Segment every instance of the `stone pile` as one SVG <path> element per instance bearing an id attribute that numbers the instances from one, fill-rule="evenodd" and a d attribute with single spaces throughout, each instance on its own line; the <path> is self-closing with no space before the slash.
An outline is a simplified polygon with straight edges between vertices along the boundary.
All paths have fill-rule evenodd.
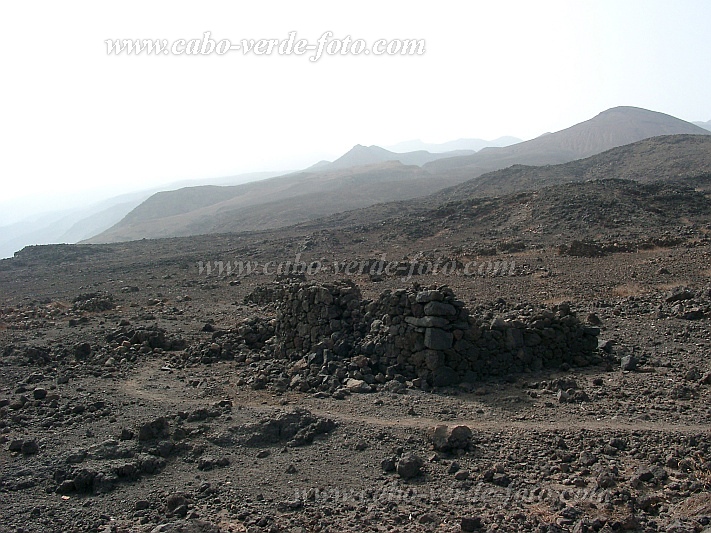
<path id="1" fill-rule="evenodd" d="M 475 317 L 448 287 L 386 291 L 375 301 L 362 300 L 359 289 L 351 282 L 320 284 L 299 282 L 269 289 L 269 296 L 276 300 L 276 355 L 293 362 L 289 370 L 290 387 L 305 391 L 314 390 L 333 392 L 341 387 L 356 392 L 368 391 L 376 383 L 413 381 L 414 386 L 452 386 L 463 382 L 472 383 L 485 378 L 570 365 L 583 366 L 599 361 L 597 350 L 599 329 L 583 325 L 564 303 L 551 309 L 521 306 L 504 317 L 478 309 Z"/>
<path id="2" fill-rule="evenodd" d="M 212 331 L 211 340 L 201 342 L 188 348 L 181 354 L 174 357 L 172 363 L 181 366 L 187 364 L 208 364 L 223 360 L 236 360 L 244 363 L 250 351 L 271 351 L 270 341 L 275 338 L 276 319 L 265 320 L 255 316 L 244 320 L 233 329 L 227 330 L 215 330 L 207 324 L 202 331 Z"/>
<path id="3" fill-rule="evenodd" d="M 665 316 L 671 316 L 688 320 L 699 320 L 704 318 L 711 317 L 711 288 L 707 288 L 702 290 L 696 290 L 686 287 L 676 287 L 667 295 L 658 313 L 660 317 Z"/>

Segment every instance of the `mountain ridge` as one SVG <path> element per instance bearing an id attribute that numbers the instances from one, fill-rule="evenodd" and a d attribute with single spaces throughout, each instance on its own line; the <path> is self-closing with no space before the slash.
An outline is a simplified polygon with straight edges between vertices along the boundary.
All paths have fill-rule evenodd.
<path id="1" fill-rule="evenodd" d="M 710 132 L 700 127 L 667 114 L 629 106 L 618 106 L 602 112 L 590 119 L 556 132 L 543 135 L 534 139 L 503 148 L 488 148 L 470 156 L 442 159 L 424 165 L 427 170 L 434 173 L 446 171 L 461 173 L 483 173 L 516 164 L 536 165 L 557 164 L 587 157 L 606 150 L 648 138 L 662 135 L 685 134 L 710 135 Z"/>
<path id="2" fill-rule="evenodd" d="M 511 136 L 503 136 L 492 140 L 486 140 L 474 138 L 462 138 L 442 143 L 426 143 L 418 139 L 411 140 L 384 147 L 388 150 L 395 152 L 409 152 L 423 150 L 433 153 L 441 153 L 455 151 L 465 150 L 477 152 L 488 147 L 503 147 L 522 142 L 522 139 Z"/>
<path id="3" fill-rule="evenodd" d="M 374 205 L 366 208 L 332 215 L 324 219 L 297 225 L 304 229 L 315 230 L 321 227 L 351 227 L 375 221 L 385 221 L 395 217 L 421 219 L 428 210 L 467 200 L 489 200 L 521 193 L 529 194 L 541 189 L 611 179 L 634 181 L 644 184 L 663 182 L 687 184 L 705 190 L 709 188 L 707 176 L 711 176 L 711 136 L 681 135 L 655 137 L 615 148 L 587 158 L 558 165 L 535 166 L 517 165 L 490 172 L 451 187 L 445 188 L 426 197 Z M 510 179 L 514 184 L 505 185 Z"/>
<path id="4" fill-rule="evenodd" d="M 486 148 L 475 154 L 444 158 L 428 162 L 422 166 L 390 160 L 394 153 L 379 147 L 357 145 L 333 163 L 320 165 L 317 170 L 307 170 L 234 187 L 181 189 L 152 196 L 108 230 L 83 242 L 94 243 L 223 232 L 270 229 L 304 223 L 336 214 L 387 202 L 405 201 L 434 194 L 449 187 L 473 180 L 490 170 L 496 170 L 513 165 L 551 165 L 569 162 L 602 147 L 616 145 L 626 139 L 655 137 L 670 131 L 702 137 L 710 136 L 711 132 L 665 114 L 638 108 L 618 107 L 603 112 L 589 120 L 550 134 L 504 148 Z M 515 185 L 517 180 L 510 180 L 507 191 L 516 186 L 532 186 L 530 175 Z M 410 161 L 421 162 L 432 154 L 412 152 Z M 496 180 L 488 183 L 487 195 L 496 194 Z M 374 158 L 379 162 L 362 165 Z"/>
<path id="5" fill-rule="evenodd" d="M 465 197 L 491 197 L 539 189 L 550 185 L 613 178 L 630 180 L 647 183 L 672 179 L 689 174 L 693 176 L 711 173 L 711 135 L 680 134 L 653 137 L 611 149 L 599 154 L 557 165 L 536 166 L 516 165 L 488 173 L 436 193 L 434 197 L 454 199 Z"/>
<path id="6" fill-rule="evenodd" d="M 473 150 L 457 150 L 441 153 L 432 153 L 425 150 L 418 150 L 399 153 L 391 151 L 376 145 L 365 146 L 357 144 L 344 154 L 332 162 L 321 161 L 306 170 L 329 171 L 338 170 L 393 161 L 397 161 L 405 165 L 414 165 L 421 166 L 432 161 L 447 157 L 454 157 L 474 154 Z"/>

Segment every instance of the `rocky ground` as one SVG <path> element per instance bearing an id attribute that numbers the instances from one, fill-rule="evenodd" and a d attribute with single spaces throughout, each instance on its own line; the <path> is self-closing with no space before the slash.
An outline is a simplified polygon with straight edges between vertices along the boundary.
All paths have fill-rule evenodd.
<path id="1" fill-rule="evenodd" d="M 471 234 L 446 228 L 384 241 L 393 227 L 207 237 L 89 247 L 39 247 L 0 264 L 0 530 L 13 532 L 444 531 L 703 531 L 711 520 L 711 364 L 711 251 L 704 227 L 692 222 L 666 233 L 675 239 L 615 251 L 602 235 L 593 250 L 551 237 L 513 247 L 511 236 L 473 241 Z M 338 390 L 290 386 L 278 378 L 292 369 L 275 348 L 275 307 L 245 300 L 259 286 L 273 286 L 275 273 L 244 276 L 200 272 L 198 262 L 241 259 L 285 261 L 302 252 L 304 260 L 392 257 L 411 260 L 424 249 L 424 256 L 515 263 L 505 276 L 476 268 L 472 274 L 350 276 L 368 299 L 416 283 L 421 287 L 449 286 L 470 309 L 494 318 L 531 303 L 550 307 L 567 303 L 580 320 L 600 330 L 596 364 L 518 373 L 452 387 L 426 387 L 409 380 L 346 386 L 359 370 L 346 366 Z M 325 268 L 310 278 L 318 282 L 344 280 L 344 275 Z"/>

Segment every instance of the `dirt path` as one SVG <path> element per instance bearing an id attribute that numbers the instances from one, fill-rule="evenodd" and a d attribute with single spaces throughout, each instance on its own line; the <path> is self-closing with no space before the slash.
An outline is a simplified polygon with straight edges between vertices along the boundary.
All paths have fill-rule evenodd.
<path id="1" fill-rule="evenodd" d="M 230 384 L 222 385 L 223 394 L 216 392 L 206 397 L 198 398 L 195 389 L 186 387 L 184 382 L 171 373 L 160 370 L 164 363 L 157 360 L 146 364 L 130 378 L 120 383 L 118 391 L 130 398 L 140 398 L 166 407 L 166 411 L 190 406 L 204 406 L 206 402 L 229 398 L 238 406 L 254 411 L 257 415 L 268 414 L 277 409 L 289 409 L 297 405 L 306 406 L 314 414 L 348 424 L 384 428 L 397 428 L 426 429 L 442 423 L 441 418 L 430 416 L 397 416 L 391 417 L 363 412 L 373 409 L 373 400 L 377 394 L 353 395 L 350 401 L 326 400 L 315 399 L 309 395 L 291 392 L 284 396 L 276 396 L 269 391 L 238 388 Z M 466 425 L 476 431 L 493 433 L 505 431 L 563 431 L 590 430 L 600 432 L 647 432 L 670 433 L 687 435 L 711 433 L 711 428 L 705 424 L 689 424 L 613 419 L 583 419 L 567 414 L 556 421 L 518 420 L 502 416 L 490 421 L 471 418 L 457 418 L 446 423 Z M 516 416 L 527 416 L 535 407 L 525 407 Z M 190 394 L 180 394 L 178 386 Z"/>

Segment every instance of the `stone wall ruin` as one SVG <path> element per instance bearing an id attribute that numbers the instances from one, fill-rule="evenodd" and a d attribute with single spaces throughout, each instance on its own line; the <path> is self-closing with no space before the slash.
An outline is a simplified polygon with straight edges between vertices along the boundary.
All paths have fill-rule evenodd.
<path id="1" fill-rule="evenodd" d="M 583 325 L 564 303 L 549 309 L 528 305 L 520 305 L 499 316 L 492 310 L 478 309 L 474 314 L 446 287 L 423 289 L 416 287 L 383 292 L 376 300 L 364 300 L 358 287 L 350 281 L 318 284 L 300 281 L 257 288 L 249 297 L 250 301 L 260 303 L 273 302 L 276 307 L 277 356 L 296 363 L 292 368 L 292 386 L 299 386 L 304 390 L 336 388 L 350 378 L 371 384 L 412 380 L 416 386 L 449 386 L 464 382 L 471 383 L 487 378 L 564 366 L 585 366 L 599 361 L 597 350 L 599 329 Z"/>

